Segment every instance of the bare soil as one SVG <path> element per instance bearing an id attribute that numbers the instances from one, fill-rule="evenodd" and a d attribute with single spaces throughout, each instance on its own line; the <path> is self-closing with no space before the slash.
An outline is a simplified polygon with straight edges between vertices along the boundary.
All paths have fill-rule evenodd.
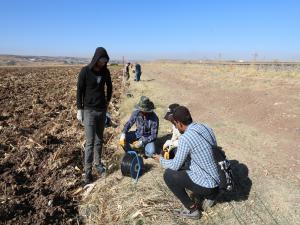
<path id="1" fill-rule="evenodd" d="M 82 150 L 83 136 L 83 128 L 76 119 L 76 88 L 77 76 L 80 70 L 78 66 L 70 67 L 52 67 L 0 68 L 0 181 L 0 224 L 81 224 L 82 220 L 78 213 L 78 204 L 81 198 L 78 194 L 82 185 L 82 164 L 83 154 Z M 120 96 L 120 68 L 112 68 L 112 77 L 115 87 L 112 102 L 108 110 L 114 114 L 118 111 L 118 104 Z M 105 133 L 105 142 L 109 141 L 114 131 L 107 129 Z M 107 146 L 108 151 L 104 151 L 104 158 L 108 160 L 114 151 Z M 114 121 L 118 122 L 115 116 Z"/>
<path id="2" fill-rule="evenodd" d="M 223 146 L 229 158 L 243 164 L 248 171 L 249 178 L 248 183 L 244 183 L 244 190 L 248 189 L 250 197 L 244 204 L 248 204 L 253 201 L 245 210 L 240 210 L 244 206 L 236 207 L 237 212 L 247 225 L 254 222 L 260 224 L 300 224 L 300 107 L 300 74 L 299 65 L 293 68 L 285 67 L 275 67 L 271 65 L 266 67 L 248 66 L 177 64 L 164 64 L 155 63 L 143 65 L 144 75 L 143 79 L 147 90 L 143 93 L 153 97 L 154 102 L 158 103 L 158 108 L 164 105 L 165 110 L 168 104 L 176 102 L 186 106 L 190 109 L 195 121 L 207 123 L 214 129 L 220 145 Z M 153 90 L 161 90 L 158 96 Z M 242 180 L 245 174 L 239 174 Z"/>

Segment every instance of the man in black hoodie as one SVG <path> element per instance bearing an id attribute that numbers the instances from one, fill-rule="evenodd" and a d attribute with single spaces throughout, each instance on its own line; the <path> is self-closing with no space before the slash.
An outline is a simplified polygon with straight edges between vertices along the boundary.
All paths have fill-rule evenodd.
<path id="1" fill-rule="evenodd" d="M 105 167 L 101 162 L 101 158 L 103 139 L 103 134 L 105 123 L 106 111 L 112 95 L 112 83 L 110 73 L 107 67 L 107 62 L 110 60 L 106 50 L 102 47 L 98 47 L 96 50 L 92 60 L 90 64 L 82 68 L 80 74 L 79 72 L 77 87 L 77 119 L 84 124 L 86 141 L 85 146 L 85 157 L 84 161 L 85 177 L 85 183 L 87 184 L 93 182 L 92 171 L 92 167 L 93 161 L 97 171 L 100 175 L 105 172 Z M 105 85 L 106 87 L 106 94 L 105 91 Z"/>

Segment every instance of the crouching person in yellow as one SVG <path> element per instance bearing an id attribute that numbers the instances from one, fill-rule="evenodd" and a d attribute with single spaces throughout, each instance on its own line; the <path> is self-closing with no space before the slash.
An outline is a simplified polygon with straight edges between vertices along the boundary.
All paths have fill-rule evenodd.
<path id="1" fill-rule="evenodd" d="M 175 125 L 182 135 L 180 136 L 177 151 L 174 159 L 167 160 L 157 154 L 152 157 L 159 162 L 166 169 L 164 175 L 164 181 L 176 197 L 180 200 L 183 205 L 182 209 L 175 210 L 175 213 L 182 217 L 197 219 L 200 217 L 200 212 L 196 204 L 189 196 L 186 191 L 187 189 L 193 192 L 193 194 L 200 198 L 209 199 L 205 203 L 212 205 L 218 193 L 218 188 L 220 180 L 216 164 L 213 157 L 212 148 L 207 142 L 216 144 L 215 136 L 212 129 L 200 123 L 193 123 L 191 115 L 188 109 L 184 106 L 180 106 L 175 109 L 173 116 Z M 190 164 L 189 168 L 183 168 L 182 166 L 189 157 L 190 159 Z"/>

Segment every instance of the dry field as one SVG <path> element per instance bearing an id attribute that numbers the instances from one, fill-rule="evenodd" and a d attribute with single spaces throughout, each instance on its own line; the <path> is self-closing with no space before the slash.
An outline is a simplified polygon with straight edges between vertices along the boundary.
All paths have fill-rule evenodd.
<path id="1" fill-rule="evenodd" d="M 300 138 L 300 66 L 286 67 L 262 67 L 230 65 L 209 65 L 170 63 L 149 63 L 142 65 L 142 82 L 134 83 L 132 75 L 125 89 L 121 82 L 120 68 L 113 67 L 114 97 L 110 110 L 116 123 L 121 126 L 115 129 L 110 128 L 105 131 L 106 143 L 104 153 L 109 172 L 107 176 L 95 182 L 95 187 L 88 196 L 81 195 L 82 155 L 83 129 L 76 120 L 75 96 L 76 92 L 76 77 L 80 67 L 16 68 L 0 68 L 0 206 L 1 224 L 136 224 L 300 224 Z M 220 197 L 216 206 L 204 213 L 199 221 L 191 221 L 174 217 L 171 210 L 181 205 L 167 188 L 162 179 L 163 169 L 151 159 L 145 160 L 146 170 L 136 185 L 131 178 L 121 176 L 118 166 L 122 151 L 118 145 L 118 134 L 141 95 L 147 95 L 154 101 L 160 121 L 158 148 L 168 136 L 170 125 L 162 119 L 168 105 L 175 102 L 189 107 L 195 121 L 207 123 L 214 129 L 219 143 L 225 150 L 233 165 L 237 183 L 237 190 L 229 195 Z"/>
<path id="2" fill-rule="evenodd" d="M 0 194 L 0 224 L 78 224 L 82 221 L 78 214 L 78 204 L 81 198 L 82 172 L 82 160 L 83 128 L 76 119 L 76 87 L 77 77 L 80 67 L 72 67 L 23 67 L 0 68 Z M 110 110 L 116 120 L 115 115 L 118 109 L 118 103 L 120 96 L 120 91 L 118 87 L 121 82 L 120 78 L 120 68 L 112 68 L 112 76 L 115 86 L 113 98 Z M 114 151 L 107 146 L 104 158 L 109 162 Z M 115 132 L 110 127 L 105 134 L 105 141 L 108 142 Z"/>
<path id="3" fill-rule="evenodd" d="M 122 177 L 118 171 L 110 175 L 104 180 L 100 180 L 91 194 L 83 201 L 80 213 L 85 216 L 87 224 L 300 224 L 300 156 L 300 71 L 299 66 L 289 67 L 266 66 L 264 67 L 229 65 L 211 65 L 163 63 L 150 63 L 142 65 L 143 70 L 142 81 L 138 83 L 134 82 L 132 77 L 127 91 L 134 96 L 129 98 L 124 95 L 120 110 L 121 120 L 121 127 L 129 117 L 134 105 L 141 95 L 147 95 L 154 101 L 160 120 L 159 140 L 158 147 L 162 143 L 169 131 L 170 125 L 162 119 L 168 105 L 175 102 L 189 107 L 195 121 L 207 123 L 214 129 L 219 143 L 225 150 L 233 165 L 238 186 L 236 192 L 218 199 L 218 204 L 209 211 L 203 214 L 199 221 L 191 221 L 177 218 L 172 215 L 172 210 L 180 205 L 178 201 L 167 188 L 162 179 L 163 169 L 151 159 L 145 160 L 147 171 L 135 185 L 132 179 Z"/>

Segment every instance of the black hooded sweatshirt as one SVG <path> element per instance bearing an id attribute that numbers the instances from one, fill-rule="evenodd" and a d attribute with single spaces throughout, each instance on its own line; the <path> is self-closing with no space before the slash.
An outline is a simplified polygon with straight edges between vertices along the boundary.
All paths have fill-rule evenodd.
<path id="1" fill-rule="evenodd" d="M 109 57 L 105 49 L 101 47 L 98 47 L 95 52 L 90 64 L 82 68 L 80 73 L 79 73 L 77 85 L 77 109 L 88 109 L 93 110 L 102 111 L 106 110 L 106 108 L 111 99 L 112 93 L 112 83 L 110 73 L 106 66 L 101 69 L 98 73 L 92 70 L 94 66 L 99 59 L 99 58 L 106 57 L 109 61 Z M 105 85 L 106 87 L 106 93 L 105 95 Z"/>

